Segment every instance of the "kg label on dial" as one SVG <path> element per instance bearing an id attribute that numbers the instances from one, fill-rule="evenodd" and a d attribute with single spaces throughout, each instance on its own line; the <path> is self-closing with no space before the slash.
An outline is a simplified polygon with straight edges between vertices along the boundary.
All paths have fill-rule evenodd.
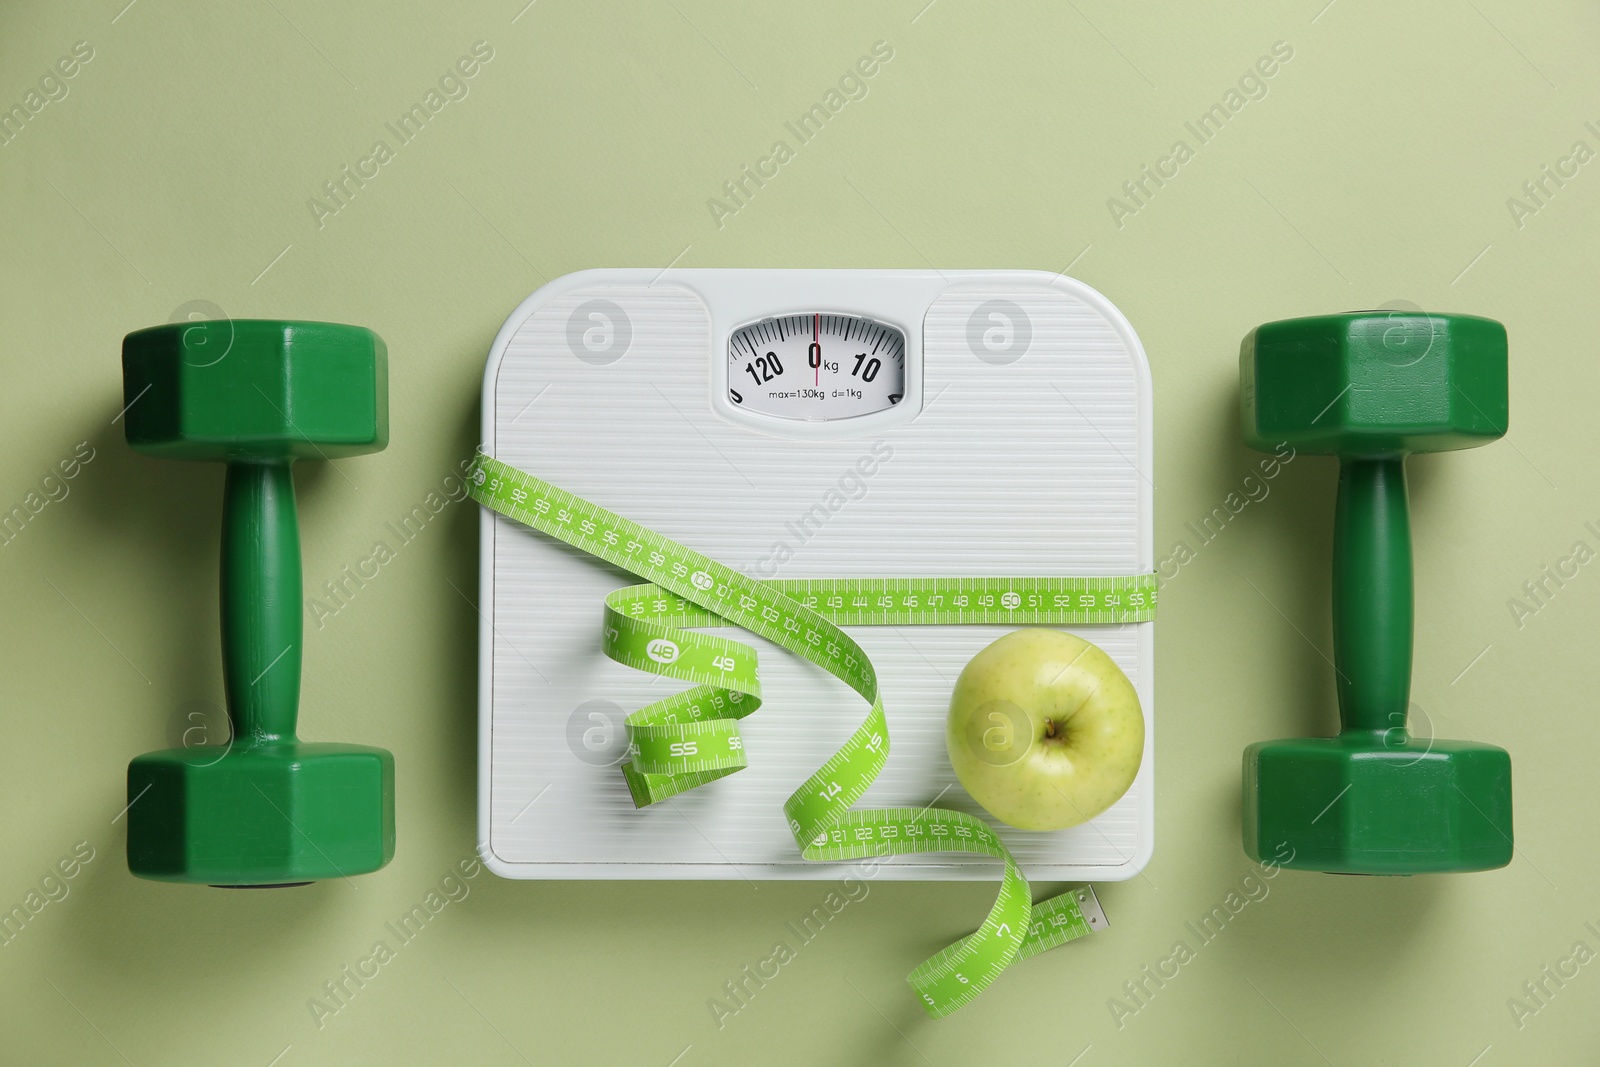
<path id="1" fill-rule="evenodd" d="M 728 400 L 739 408 L 781 418 L 810 421 L 827 421 L 857 417 L 892 408 L 904 398 L 906 390 L 906 337 L 898 328 L 863 316 L 817 312 L 803 312 L 762 319 L 734 330 L 728 341 Z"/>

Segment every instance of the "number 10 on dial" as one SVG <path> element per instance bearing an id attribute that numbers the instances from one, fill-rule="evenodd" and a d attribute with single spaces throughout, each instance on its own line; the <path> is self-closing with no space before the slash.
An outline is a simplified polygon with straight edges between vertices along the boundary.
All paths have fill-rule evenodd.
<path id="1" fill-rule="evenodd" d="M 887 409 L 902 401 L 905 393 L 905 336 L 898 328 L 862 316 L 805 312 L 763 319 L 738 328 L 730 336 L 728 348 L 728 399 L 739 408 L 783 418 L 817 421 L 851 418 Z"/>

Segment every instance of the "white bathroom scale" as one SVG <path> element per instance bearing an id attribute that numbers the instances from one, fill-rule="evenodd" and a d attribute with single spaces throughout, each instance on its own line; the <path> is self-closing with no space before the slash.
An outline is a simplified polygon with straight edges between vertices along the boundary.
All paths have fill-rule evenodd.
<path id="1" fill-rule="evenodd" d="M 600 269 L 566 275 L 537 290 L 505 320 L 486 363 L 483 398 L 483 451 L 756 578 L 1050 577 L 1136 575 L 1153 571 L 1151 385 L 1144 350 L 1125 317 L 1100 294 L 1067 276 L 1027 271 Z M 618 765 L 626 758 L 625 716 L 683 685 L 612 662 L 600 651 L 603 597 L 641 579 L 485 509 L 480 520 L 479 841 L 488 868 L 507 878 L 838 879 L 841 865 L 801 860 L 783 812 L 784 799 L 835 752 L 867 714 L 867 704 L 827 672 L 741 629 L 718 631 L 759 649 L 764 706 L 741 722 L 748 768 L 645 809 L 635 808 Z M 965 663 L 1012 627 L 979 625 L 847 626 L 877 668 L 892 745 L 885 769 L 858 807 L 951 807 L 988 819 L 1031 879 L 1118 880 L 1134 876 L 1152 855 L 1154 788 L 1153 622 L 1065 627 L 1108 651 L 1135 685 L 1146 720 L 1143 766 L 1123 799 L 1086 825 L 1050 833 L 1013 830 L 988 817 L 955 780 L 943 739 L 950 692 Z M 997 879 L 1001 864 L 977 855 L 911 854 L 884 860 L 876 877 L 899 879 Z"/>

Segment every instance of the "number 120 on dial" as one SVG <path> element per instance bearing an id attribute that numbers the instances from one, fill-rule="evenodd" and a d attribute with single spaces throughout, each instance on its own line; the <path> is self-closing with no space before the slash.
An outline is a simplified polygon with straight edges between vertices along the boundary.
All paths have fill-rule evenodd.
<path id="1" fill-rule="evenodd" d="M 738 328 L 729 338 L 728 399 L 739 408 L 783 418 L 817 421 L 851 418 L 884 410 L 902 401 L 905 391 L 905 336 L 897 328 L 862 316 L 809 312 L 767 318 Z"/>

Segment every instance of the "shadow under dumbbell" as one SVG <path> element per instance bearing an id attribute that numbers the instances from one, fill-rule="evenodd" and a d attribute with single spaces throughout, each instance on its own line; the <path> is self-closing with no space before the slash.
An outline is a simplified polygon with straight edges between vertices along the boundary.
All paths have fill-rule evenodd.
<path id="1" fill-rule="evenodd" d="M 351 904 L 352 883 L 342 879 L 312 882 L 291 893 L 218 893 L 211 886 L 158 883 L 133 876 L 124 860 L 126 818 L 92 833 L 95 857 L 74 880 L 73 897 L 82 894 L 87 903 L 75 909 L 58 946 L 78 960 L 58 960 L 57 967 L 90 967 L 129 989 L 149 984 L 155 970 L 185 1003 L 204 1004 L 238 978 L 239 960 L 246 959 L 262 974 L 301 974 L 307 995 L 314 995 L 327 974 L 318 973 L 307 962 L 306 945 L 349 933 L 339 925 Z M 176 953 L 184 962 L 182 969 L 163 966 Z"/>
<path id="2" fill-rule="evenodd" d="M 114 729 L 129 731 L 128 742 L 138 748 L 167 741 L 181 745 L 183 732 L 209 718 L 203 712 L 208 703 L 219 711 L 226 738 L 226 715 L 221 713 L 221 676 L 217 650 L 216 576 L 218 561 L 216 513 L 222 490 L 221 472 L 193 464 L 191 470 L 137 455 L 124 441 L 121 402 L 112 402 L 91 421 L 92 430 L 84 435 L 93 450 L 93 460 L 84 465 L 74 487 L 79 506 L 63 509 L 62 522 L 84 526 L 85 540 L 97 541 L 127 567 L 127 581 L 139 590 L 153 622 L 160 619 L 161 648 L 182 650 L 178 655 L 155 659 L 142 655 L 136 668 L 148 677 L 149 686 L 131 685 Z M 112 781 L 108 793 L 118 798 L 112 811 L 124 804 L 120 780 Z M 162 611 L 167 603 L 185 605 L 181 611 Z"/>
<path id="3" fill-rule="evenodd" d="M 1336 694 L 1329 678 L 1333 643 L 1326 605 L 1331 594 L 1330 567 L 1333 487 L 1337 484 L 1338 464 L 1323 457 L 1292 453 L 1267 483 L 1271 492 L 1242 515 L 1251 527 L 1240 576 L 1253 582 L 1237 598 L 1253 613 L 1265 607 L 1273 618 L 1280 612 L 1285 621 L 1272 648 L 1256 647 L 1253 654 L 1285 664 L 1274 679 L 1283 695 L 1279 707 L 1261 710 L 1263 728 L 1281 728 L 1285 721 L 1298 723 L 1299 733 L 1329 733 L 1338 726 Z M 1230 365 L 1224 375 L 1218 401 L 1222 413 L 1219 430 L 1230 443 L 1227 453 L 1233 471 L 1262 472 L 1263 454 L 1248 447 L 1243 441 L 1237 380 Z M 1265 578 L 1266 574 L 1291 574 L 1291 580 Z M 1236 473 L 1227 484 L 1230 489 L 1240 480 Z"/>
<path id="4" fill-rule="evenodd" d="M 439 643 L 439 672 L 445 675 L 441 689 L 453 695 L 443 720 L 448 724 L 437 759 L 447 767 L 448 787 L 452 808 L 461 814 L 463 827 L 470 827 L 468 841 L 476 841 L 478 760 L 478 640 L 480 628 L 478 566 L 479 506 L 469 498 L 453 505 L 444 517 L 444 538 L 447 546 L 441 566 L 443 617 L 430 638 Z M 470 393 L 462 398 L 448 455 L 453 475 L 460 475 L 459 461 L 472 457 L 480 443 L 481 406 L 477 380 L 472 380 Z"/>

